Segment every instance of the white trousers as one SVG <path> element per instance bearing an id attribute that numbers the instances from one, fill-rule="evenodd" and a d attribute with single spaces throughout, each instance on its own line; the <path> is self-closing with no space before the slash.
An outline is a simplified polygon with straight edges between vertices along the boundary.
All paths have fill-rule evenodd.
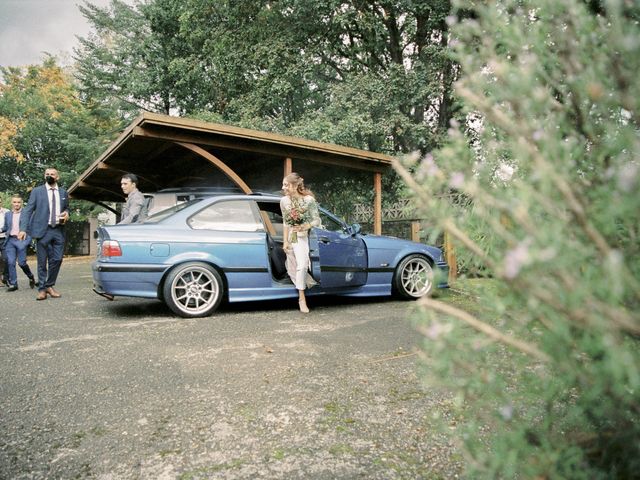
<path id="1" fill-rule="evenodd" d="M 310 265 L 309 252 L 309 242 L 307 232 L 298 232 L 297 237 L 297 242 L 290 244 L 292 248 L 287 252 L 286 265 L 287 271 L 297 290 L 303 290 L 316 284 L 312 277 L 308 273 Z"/>

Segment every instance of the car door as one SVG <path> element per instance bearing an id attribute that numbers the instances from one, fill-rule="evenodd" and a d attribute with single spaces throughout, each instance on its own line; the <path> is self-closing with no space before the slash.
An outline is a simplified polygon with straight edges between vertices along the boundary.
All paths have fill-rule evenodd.
<path id="1" fill-rule="evenodd" d="M 323 289 L 357 287 L 365 284 L 367 280 L 367 255 L 366 246 L 360 235 L 321 209 L 320 214 L 322 222 L 322 228 L 313 228 L 310 235 L 310 252 L 312 275 Z"/>
<path id="2" fill-rule="evenodd" d="M 254 288 L 263 288 L 271 283 L 265 246 L 265 234 L 255 202 L 250 199 L 222 199 L 212 203 L 186 219 L 191 231 L 190 242 L 184 244 L 194 258 L 208 259 L 223 270 L 227 279 L 230 298 L 239 291 L 247 291 Z"/>

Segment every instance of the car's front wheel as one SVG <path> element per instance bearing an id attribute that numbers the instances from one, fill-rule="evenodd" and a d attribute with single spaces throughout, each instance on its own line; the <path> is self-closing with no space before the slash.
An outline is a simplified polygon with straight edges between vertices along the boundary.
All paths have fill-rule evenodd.
<path id="1" fill-rule="evenodd" d="M 224 284 L 220 275 L 214 268 L 207 264 L 198 262 L 192 262 L 176 266 L 168 275 L 163 286 L 163 292 L 165 303 L 175 313 L 183 317 L 202 317 L 210 314 L 217 309 L 223 297 Z"/>
<path id="2" fill-rule="evenodd" d="M 417 299 L 430 293 L 433 287 L 434 277 L 434 273 L 430 263 L 425 256 L 415 254 L 407 257 L 402 260 L 395 271 L 393 281 L 394 292 L 400 297 L 410 299 Z"/>

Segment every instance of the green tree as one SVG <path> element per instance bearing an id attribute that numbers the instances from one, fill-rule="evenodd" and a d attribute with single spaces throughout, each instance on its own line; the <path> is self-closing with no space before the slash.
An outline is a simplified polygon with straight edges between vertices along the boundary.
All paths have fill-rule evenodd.
<path id="1" fill-rule="evenodd" d="M 82 42 L 82 48 L 77 52 L 79 79 L 85 94 L 101 104 L 117 103 L 124 111 L 140 109 L 178 114 L 387 153 L 427 151 L 439 145 L 455 112 L 450 89 L 458 70 L 454 61 L 447 55 L 449 38 L 447 19 L 451 12 L 450 0 L 347 0 L 242 0 L 154 0 L 133 6 L 114 0 L 107 9 L 88 4 L 80 8 L 94 27 L 94 33 Z M 369 201 L 371 186 L 356 174 L 347 176 L 341 195 L 349 194 L 351 201 Z M 393 202 L 403 189 L 393 176 L 386 176 L 385 202 Z M 336 183 L 321 180 L 316 184 L 322 197 L 337 205 L 340 201 L 332 190 Z"/>
<path id="2" fill-rule="evenodd" d="M 0 85 L 0 123 L 2 127 L 0 135 L 0 191 L 25 194 L 35 185 L 42 182 L 44 168 L 51 165 L 59 170 L 64 184 L 69 185 L 99 154 L 122 126 L 113 116 L 113 112 L 83 103 L 74 85 L 72 77 L 56 64 L 55 59 L 49 58 L 41 65 L 33 65 L 26 68 L 9 67 L 0 69 L 3 79 Z"/>
<path id="3" fill-rule="evenodd" d="M 175 0 L 160 0 L 132 5 L 119 0 L 113 0 L 108 7 L 102 8 L 88 2 L 78 7 L 93 26 L 94 32 L 86 38 L 80 38 L 80 47 L 76 52 L 76 74 L 85 96 L 97 102 L 105 104 L 115 103 L 126 117 L 134 116 L 141 110 L 160 112 L 168 114 L 179 108 L 179 88 L 182 74 L 180 66 L 185 50 L 179 31 L 180 2 Z"/>
<path id="4" fill-rule="evenodd" d="M 474 19 L 463 22 L 454 30 L 461 44 L 456 54 L 464 72 L 456 87 L 467 121 L 452 127 L 448 144 L 431 155 L 410 157 L 397 169 L 412 186 L 424 206 L 453 237 L 459 253 L 475 259 L 493 280 L 484 280 L 475 292 L 480 304 L 471 310 L 456 307 L 457 297 L 450 294 L 449 301 L 423 300 L 420 324 L 431 371 L 456 391 L 459 419 L 455 438 L 460 440 L 472 478 L 637 478 L 640 467 L 640 284 L 640 210 L 639 75 L 640 9 L 637 2 L 607 2 L 502 0 L 497 2 L 459 2 L 462 7 L 473 8 Z M 462 282 L 460 288 L 472 288 L 473 282 Z"/>
<path id="5" fill-rule="evenodd" d="M 215 116 L 226 122 L 309 137 L 377 151 L 408 151 L 418 148 L 425 150 L 437 144 L 453 113 L 449 86 L 455 76 L 455 64 L 447 57 L 449 35 L 446 19 L 451 9 L 449 0 L 378 0 L 374 1 L 302 0 L 246 0 L 239 2 L 200 0 L 155 0 L 131 6 L 116 0 L 106 9 L 88 3 L 80 9 L 94 27 L 94 33 L 84 40 L 77 54 L 79 79 L 86 93 L 102 101 L 115 98 L 122 104 L 148 110 L 199 116 Z"/>
<path id="6" fill-rule="evenodd" d="M 192 42 L 217 68 L 233 87 L 233 92 L 221 113 L 231 121 L 377 151 L 409 151 L 416 148 L 427 149 L 437 143 L 437 130 L 447 127 L 453 111 L 449 93 L 455 69 L 447 55 L 449 38 L 446 19 L 451 9 L 449 1 L 340 1 L 336 0 L 310 1 L 293 0 L 215 3 L 216 7 L 207 9 L 211 2 L 190 0 L 185 20 L 190 29 Z"/>

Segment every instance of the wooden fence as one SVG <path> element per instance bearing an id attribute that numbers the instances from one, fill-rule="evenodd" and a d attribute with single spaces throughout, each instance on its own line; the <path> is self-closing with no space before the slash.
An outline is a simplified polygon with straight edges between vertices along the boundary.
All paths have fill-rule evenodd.
<path id="1" fill-rule="evenodd" d="M 411 199 L 403 199 L 382 210 L 382 234 L 390 235 L 408 239 L 418 242 L 425 242 L 428 236 L 429 220 L 420 217 Z M 449 267 L 449 280 L 453 281 L 457 276 L 457 264 L 454 249 L 449 235 L 445 232 L 437 243 L 444 251 L 446 260 Z M 352 220 L 361 224 L 364 230 L 372 230 L 371 220 L 374 214 L 373 207 L 367 204 L 356 204 L 352 216 Z"/>

